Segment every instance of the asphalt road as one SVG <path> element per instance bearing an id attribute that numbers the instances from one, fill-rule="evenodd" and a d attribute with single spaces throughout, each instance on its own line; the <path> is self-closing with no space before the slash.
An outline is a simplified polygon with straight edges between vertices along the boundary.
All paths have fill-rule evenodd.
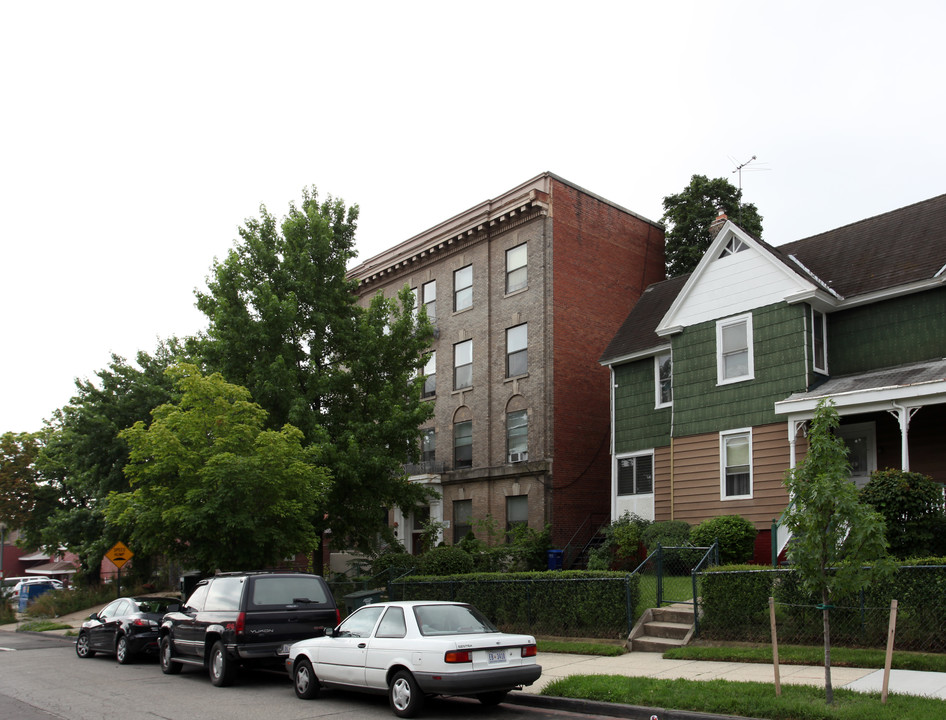
<path id="1" fill-rule="evenodd" d="M 289 679 L 281 673 L 243 672 L 237 685 L 229 688 L 213 688 L 205 672 L 187 668 L 178 676 L 164 676 L 155 660 L 144 660 L 122 667 L 112 657 L 100 656 L 83 660 L 75 656 L 74 639 L 25 633 L 0 632 L 0 717 L 21 720 L 209 720 L 224 717 L 230 720 L 258 720 L 268 718 L 295 720 L 330 717 L 334 720 L 368 720 L 395 717 L 388 706 L 386 697 L 326 690 L 319 699 L 308 701 L 297 699 Z M 505 703 L 490 709 L 471 699 L 438 698 L 429 700 L 421 716 L 427 720 L 536 720 L 602 716 L 576 713 L 563 709 L 537 709 Z"/>

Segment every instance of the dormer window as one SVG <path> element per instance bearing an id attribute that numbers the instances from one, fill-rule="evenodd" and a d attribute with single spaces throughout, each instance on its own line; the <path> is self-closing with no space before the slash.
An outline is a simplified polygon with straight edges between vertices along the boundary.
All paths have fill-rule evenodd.
<path id="1" fill-rule="evenodd" d="M 747 249 L 747 245 L 741 240 L 735 236 L 732 236 L 719 256 L 720 259 L 730 256 Z"/>

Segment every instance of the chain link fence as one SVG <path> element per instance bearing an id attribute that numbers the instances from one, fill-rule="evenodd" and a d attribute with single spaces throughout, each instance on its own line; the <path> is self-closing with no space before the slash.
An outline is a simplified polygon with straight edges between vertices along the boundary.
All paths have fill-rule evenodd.
<path id="1" fill-rule="evenodd" d="M 697 636 L 704 640 L 766 643 L 771 641 L 771 631 L 768 598 L 774 596 L 778 641 L 785 644 L 818 645 L 823 643 L 823 614 L 819 599 L 812 598 L 804 589 L 796 572 L 789 569 L 699 573 L 701 615 Z M 851 597 L 833 598 L 829 613 L 832 646 L 884 648 L 887 640 L 891 600 L 898 600 L 895 646 L 899 650 L 946 653 L 946 565 L 901 566 L 889 582 L 872 585 Z"/>

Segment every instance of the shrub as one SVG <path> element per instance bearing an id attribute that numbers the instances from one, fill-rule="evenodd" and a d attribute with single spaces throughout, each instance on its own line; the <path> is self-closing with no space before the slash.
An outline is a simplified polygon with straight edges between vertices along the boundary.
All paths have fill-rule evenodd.
<path id="1" fill-rule="evenodd" d="M 738 515 L 725 515 L 707 519 L 691 530 L 690 540 L 695 546 L 710 547 L 715 540 L 719 540 L 720 558 L 721 564 L 739 564 L 748 562 L 752 558 L 757 531 L 750 521 Z"/>
<path id="2" fill-rule="evenodd" d="M 441 546 L 432 549 L 420 558 L 419 572 L 426 575 L 442 576 L 469 573 L 473 571 L 474 562 L 472 556 L 461 548 L 456 546 Z"/>
<path id="3" fill-rule="evenodd" d="M 654 552 L 657 548 L 658 543 L 665 547 L 683 547 L 690 544 L 690 527 L 685 521 L 663 521 L 653 523 L 644 529 L 641 538 L 647 549 L 648 553 Z"/>
<path id="4" fill-rule="evenodd" d="M 866 486 L 861 490 L 860 499 L 871 506 L 883 516 L 890 554 L 897 558 L 919 557 L 942 553 L 940 534 L 945 524 L 943 488 L 929 477 L 920 473 L 891 469 L 874 471 Z"/>
<path id="5" fill-rule="evenodd" d="M 410 569 L 415 568 L 418 564 L 418 558 L 404 551 L 397 551 L 382 554 L 372 560 L 371 565 L 371 571 L 372 575 L 379 575 L 390 571 L 402 574 Z"/>

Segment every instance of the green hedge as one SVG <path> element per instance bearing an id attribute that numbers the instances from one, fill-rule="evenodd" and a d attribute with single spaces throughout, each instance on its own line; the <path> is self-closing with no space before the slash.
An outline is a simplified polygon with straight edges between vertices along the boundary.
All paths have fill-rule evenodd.
<path id="1" fill-rule="evenodd" d="M 700 575 L 702 617 L 698 636 L 703 639 L 754 642 L 765 642 L 771 639 L 767 597 L 774 596 L 776 603 L 776 623 L 780 642 L 796 644 L 820 644 L 823 640 L 823 614 L 819 608 L 820 598 L 813 598 L 803 587 L 798 575 L 793 570 L 764 570 L 750 566 L 727 566 Z M 898 601 L 895 645 L 898 649 L 946 653 L 946 558 L 926 558 L 902 562 L 890 581 L 871 585 L 853 596 L 832 598 L 830 615 L 832 643 L 849 647 L 884 647 L 887 639 L 890 606 L 893 599 Z"/>
<path id="2" fill-rule="evenodd" d="M 419 600 L 448 600 L 471 603 L 504 631 L 548 635 L 578 637 L 625 637 L 633 624 L 633 611 L 639 596 L 638 577 L 616 572 L 549 571 L 516 573 L 479 573 L 446 577 L 412 576 L 391 584 L 392 599 Z"/>

